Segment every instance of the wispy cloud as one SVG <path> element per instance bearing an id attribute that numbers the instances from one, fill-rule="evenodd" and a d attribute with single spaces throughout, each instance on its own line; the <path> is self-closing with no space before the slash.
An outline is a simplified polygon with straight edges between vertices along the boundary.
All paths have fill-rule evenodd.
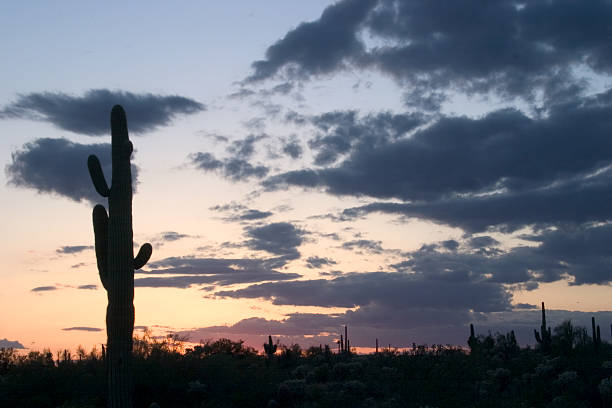
<path id="1" fill-rule="evenodd" d="M 86 250 L 94 249 L 93 248 L 93 246 L 77 245 L 73 245 L 75 246 L 63 246 L 56 250 L 56 253 L 61 254 L 74 254 L 82 252 Z"/>
<path id="2" fill-rule="evenodd" d="M 54 286 L 41 286 L 33 288 L 29 291 L 37 293 L 44 292 L 59 290 L 58 289 L 58 287 Z"/>
<path id="3" fill-rule="evenodd" d="M 104 330 L 100 328 L 91 327 L 77 326 L 78 327 L 73 327 L 63 328 L 60 330 L 67 331 L 78 331 L 95 332 L 99 332 Z"/>
<path id="4" fill-rule="evenodd" d="M 284 273 L 277 270 L 285 264 L 286 260 L 282 258 L 256 259 L 251 258 L 247 259 L 198 258 L 194 257 L 171 257 L 148 264 L 148 271 L 136 271 L 135 287 L 164 287 L 187 288 L 196 285 L 216 285 L 221 286 L 242 283 L 250 283 L 266 281 L 279 281 L 298 278 L 302 275 L 294 273 Z"/>
<path id="5" fill-rule="evenodd" d="M 25 349 L 25 347 L 18 341 L 9 341 L 8 339 L 4 338 L 5 339 L 0 339 L 0 349 L 6 349 L 10 348 L 15 349 Z"/>

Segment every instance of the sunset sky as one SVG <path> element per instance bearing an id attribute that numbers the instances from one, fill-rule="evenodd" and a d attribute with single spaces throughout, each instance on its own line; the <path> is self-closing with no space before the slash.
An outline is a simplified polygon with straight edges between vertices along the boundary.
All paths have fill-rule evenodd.
<path id="1" fill-rule="evenodd" d="M 137 170 L 133 210 L 135 244 L 149 242 L 155 247 L 149 264 L 135 275 L 136 326 L 161 335 L 175 331 L 195 341 L 226 336 L 259 348 L 269 334 L 284 344 L 333 344 L 345 324 L 353 347 L 372 347 L 375 341 L 400 347 L 418 343 L 465 344 L 471 322 L 479 333 L 516 330 L 520 345 L 533 344 L 533 329 L 540 326 L 540 302 L 545 301 L 552 327 L 567 318 L 586 327 L 594 315 L 609 342 L 612 311 L 612 2 L 606 0 L 494 1 L 470 0 L 291 0 L 175 2 L 3 2 L 0 6 L 2 77 L 0 84 L 0 226 L 0 345 L 32 349 L 90 347 L 105 342 L 106 293 L 99 280 L 93 246 L 92 207 L 106 201 L 95 192 L 87 171 L 87 155 L 98 154 L 110 181 L 110 109 L 120 103 L 126 110 Z"/>

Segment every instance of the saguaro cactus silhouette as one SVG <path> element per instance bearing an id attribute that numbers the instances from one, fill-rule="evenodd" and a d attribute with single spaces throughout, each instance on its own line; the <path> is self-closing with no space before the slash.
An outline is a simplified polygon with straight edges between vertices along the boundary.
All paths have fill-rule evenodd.
<path id="1" fill-rule="evenodd" d="M 552 339 L 551 328 L 546 326 L 546 320 L 545 307 L 544 302 L 542 302 L 541 309 L 541 315 L 542 313 L 541 321 L 542 321 L 540 330 L 539 334 L 534 328 L 534 333 L 536 341 L 539 343 L 543 351 L 548 351 L 550 347 Z"/>
<path id="2" fill-rule="evenodd" d="M 135 259 L 133 254 L 132 205 L 132 186 L 130 158 L 133 148 L 128 136 L 126 114 L 121 106 L 117 105 L 112 108 L 111 117 L 112 152 L 112 179 L 110 189 L 103 174 L 99 159 L 94 154 L 88 157 L 88 169 L 96 190 L 102 197 L 108 197 L 108 216 L 104 206 L 97 204 L 93 210 L 93 222 L 97 263 L 101 282 L 107 292 L 108 302 L 106 319 L 107 331 L 107 347 L 106 356 L 108 375 L 108 408 L 132 407 L 132 380 L 131 376 L 132 342 L 135 315 L 133 302 L 134 294 L 134 270 L 142 268 L 151 256 L 152 248 L 149 243 L 142 245 Z"/>
<path id="3" fill-rule="evenodd" d="M 270 334 L 268 337 L 268 343 L 263 343 L 265 353 L 267 356 L 266 362 L 266 366 L 269 366 L 269 364 L 277 350 L 277 345 L 273 343 L 271 336 Z"/>

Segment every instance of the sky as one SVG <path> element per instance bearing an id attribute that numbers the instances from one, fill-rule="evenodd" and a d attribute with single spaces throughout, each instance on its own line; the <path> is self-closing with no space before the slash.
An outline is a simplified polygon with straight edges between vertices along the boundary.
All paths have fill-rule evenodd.
<path id="1" fill-rule="evenodd" d="M 594 315 L 606 340 L 612 319 L 612 79 L 612 1 L 537 0 L 529 1 L 324 0 L 230 0 L 222 2 L 107 2 L 100 4 L 66 1 L 3 2 L 0 6 L 0 52 L 3 56 L 0 86 L 0 225 L 0 346 L 26 349 L 92 347 L 105 343 L 106 293 L 99 280 L 95 258 L 91 212 L 94 204 L 109 204 L 96 193 L 85 166 L 89 154 L 97 154 L 110 180 L 110 109 L 117 103 L 125 108 L 134 151 L 132 158 L 134 183 L 133 222 L 135 245 L 151 242 L 154 252 L 147 266 L 135 273 L 136 333 L 149 327 L 157 336 L 176 332 L 194 342 L 226 336 L 260 349 L 269 334 L 284 344 L 333 345 L 347 324 L 352 347 L 368 348 L 376 343 L 406 348 L 414 343 L 464 345 L 472 322 L 478 335 L 515 330 L 521 345 L 534 344 L 533 329 L 540 326 L 540 303 L 545 301 L 550 326 L 567 319 L 587 327 Z"/>

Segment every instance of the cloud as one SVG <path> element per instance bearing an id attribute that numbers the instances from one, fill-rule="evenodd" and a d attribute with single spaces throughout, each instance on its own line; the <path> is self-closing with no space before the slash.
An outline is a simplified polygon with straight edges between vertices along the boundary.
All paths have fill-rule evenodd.
<path id="1" fill-rule="evenodd" d="M 267 49 L 265 60 L 256 61 L 252 65 L 254 73 L 246 80 L 251 82 L 265 79 L 275 74 L 282 68 L 289 65 L 293 76 L 299 76 L 329 73 L 338 68 L 347 53 L 357 54 L 363 50 L 363 45 L 356 36 L 356 28 L 361 24 L 370 8 L 376 3 L 372 0 L 351 0 L 337 3 L 325 9 L 320 19 L 314 22 L 303 23 L 293 30 L 286 34 L 284 38 L 278 41 Z"/>
<path id="2" fill-rule="evenodd" d="M 612 72 L 612 61 L 606 41 L 612 34 L 608 21 L 612 18 L 612 4 L 603 0 L 590 2 L 588 6 L 567 0 L 523 3 L 520 7 L 510 2 L 490 2 L 485 5 L 476 0 L 461 0 L 446 4 L 431 2 L 409 2 L 397 0 L 342 0 L 326 8 L 318 20 L 298 25 L 266 50 L 265 59 L 252 63 L 253 72 L 246 80 L 252 82 L 282 76 L 295 80 L 305 80 L 314 76 L 329 75 L 348 68 L 378 71 L 395 79 L 405 92 L 405 103 L 436 110 L 450 89 L 467 93 L 496 94 L 505 98 L 519 97 L 531 102 L 542 94 L 544 101 L 566 99 L 584 90 L 587 80 L 582 74 L 585 70 L 606 74 Z"/>
<path id="3" fill-rule="evenodd" d="M 241 100 L 247 98 L 251 96 L 256 95 L 256 91 L 246 88 L 240 88 L 239 90 L 228 95 L 228 98 L 233 99 L 239 99 Z"/>
<path id="4" fill-rule="evenodd" d="M 181 234 L 174 231 L 168 231 L 160 233 L 161 239 L 172 242 L 175 241 L 185 238 L 190 237 L 189 235 L 185 234 Z"/>
<path id="5" fill-rule="evenodd" d="M 148 240 L 154 247 L 158 248 L 169 242 L 174 242 L 185 239 L 190 238 L 197 238 L 197 236 L 186 234 L 179 233 L 175 231 L 164 231 L 154 236 L 149 238 Z"/>
<path id="6" fill-rule="evenodd" d="M 314 126 L 317 132 L 314 138 L 308 141 L 309 147 L 316 152 L 314 164 L 323 166 L 332 164 L 342 156 L 355 150 L 367 150 L 395 140 L 408 134 L 424 122 L 425 118 L 422 114 L 416 113 L 395 114 L 390 112 L 379 112 L 375 114 L 369 114 L 363 117 L 358 117 L 357 112 L 353 110 L 347 111 L 334 111 L 314 116 L 309 118 L 310 124 Z"/>
<path id="7" fill-rule="evenodd" d="M 252 285 L 242 289 L 215 292 L 215 296 L 234 298 L 261 298 L 269 300 L 276 305 L 287 305 L 354 308 L 358 306 L 379 305 L 395 309 L 412 308 L 427 308 L 455 310 L 474 310 L 480 312 L 487 312 L 507 310 L 510 306 L 511 295 L 499 283 L 473 279 L 468 276 L 458 274 L 430 277 L 424 273 L 410 274 L 395 272 L 350 273 L 330 280 L 324 279 L 284 282 L 273 282 Z"/>
<path id="8" fill-rule="evenodd" d="M 226 178 L 232 181 L 244 181 L 250 178 L 257 178 L 261 179 L 267 175 L 269 171 L 268 167 L 261 165 L 254 166 L 247 160 L 239 158 L 228 158 L 221 160 L 216 159 L 211 153 L 205 152 L 200 152 L 190 155 L 191 163 L 204 172 L 218 172 Z"/>
<path id="9" fill-rule="evenodd" d="M 247 259 L 197 258 L 193 257 L 172 257 L 148 264 L 148 271 L 136 271 L 135 287 L 165 287 L 188 288 L 194 285 L 231 285 L 241 283 L 249 283 L 267 281 L 279 281 L 298 278 L 302 275 L 294 273 L 283 273 L 276 271 L 287 262 L 280 258 L 258 259 L 251 258 Z"/>
<path id="10" fill-rule="evenodd" d="M 486 236 L 478 236 L 470 238 L 469 243 L 469 245 L 473 248 L 495 247 L 496 246 L 500 244 L 500 242 L 493 238 L 485 235 Z"/>
<path id="11" fill-rule="evenodd" d="M 576 179 L 554 185 L 550 187 L 512 193 L 502 192 L 489 195 L 466 197 L 455 197 L 427 202 L 401 203 L 377 202 L 344 210 L 337 220 L 346 221 L 365 214 L 377 212 L 427 219 L 473 232 L 485 231 L 493 227 L 505 231 L 514 231 L 526 225 L 534 225 L 540 228 L 561 223 L 572 223 L 579 224 L 591 221 L 605 222 L 612 217 L 612 211 L 605 203 L 612 199 L 612 169 L 608 169 L 592 177 Z"/>
<path id="12" fill-rule="evenodd" d="M 227 149 L 228 152 L 233 154 L 234 157 L 246 159 L 252 156 L 255 150 L 255 144 L 260 141 L 264 139 L 268 138 L 268 136 L 264 134 L 254 135 L 250 134 L 245 139 L 234 141 Z"/>
<path id="13" fill-rule="evenodd" d="M 79 326 L 77 327 L 62 328 L 61 330 L 66 331 L 80 331 L 95 332 L 99 332 L 104 330 L 100 328 L 88 327 Z"/>
<path id="14" fill-rule="evenodd" d="M 382 243 L 381 241 L 377 241 L 362 239 L 354 240 L 345 242 L 340 246 L 344 249 L 354 251 L 356 248 L 365 250 L 368 252 L 378 254 L 382 253 L 384 251 L 381 245 Z"/>
<path id="15" fill-rule="evenodd" d="M 441 242 L 441 246 L 446 249 L 450 251 L 455 251 L 459 247 L 459 243 L 455 240 L 451 240 L 453 239 L 449 240 L 446 240 Z"/>
<path id="16" fill-rule="evenodd" d="M 296 259 L 300 257 L 300 252 L 296 249 L 303 243 L 305 232 L 288 222 L 278 222 L 261 226 L 247 227 L 246 234 L 250 239 L 246 241 L 246 245 L 250 248 L 256 250 L 261 250 L 266 251 L 272 254 L 281 256 L 287 259 Z"/>
<path id="17" fill-rule="evenodd" d="M 239 219 L 245 221 L 255 220 L 259 220 L 264 219 L 269 217 L 274 214 L 273 213 L 269 211 L 262 211 L 254 209 L 248 209 L 243 212 L 243 213 L 239 215 Z"/>
<path id="18" fill-rule="evenodd" d="M 138 94 L 122 91 L 112 91 L 105 89 L 93 89 L 86 92 L 80 97 L 66 94 L 49 92 L 20 95 L 16 101 L 5 106 L 0 112 L 0 119 L 15 118 L 46 121 L 61 129 L 91 136 L 108 135 L 110 131 L 109 124 L 109 115 L 112 107 L 117 104 L 121 104 L 128 114 L 130 133 L 140 134 L 152 131 L 159 127 L 169 125 L 176 116 L 192 114 L 205 110 L 204 105 L 191 99 L 175 95 L 171 96 L 154 95 L 150 93 L 144 94 Z"/>
<path id="19" fill-rule="evenodd" d="M 111 144 L 82 144 L 63 139 L 40 138 L 24 145 L 21 150 L 14 151 L 11 156 L 11 161 L 5 168 L 9 184 L 17 187 L 34 189 L 41 193 L 48 193 L 63 196 L 78 202 L 85 200 L 96 204 L 101 198 L 94 188 L 87 169 L 87 159 L 90 154 L 95 154 L 100 159 L 103 171 L 109 179 L 112 173 L 111 164 Z M 138 178 L 138 168 L 132 163 L 132 172 L 133 186 L 137 186 Z"/>
<path id="20" fill-rule="evenodd" d="M 433 276 L 441 276 L 468 275 L 474 278 L 478 277 L 487 281 L 508 284 L 528 284 L 526 288 L 536 289 L 538 282 L 551 282 L 569 279 L 569 285 L 596 284 L 609 285 L 612 281 L 612 256 L 608 244 L 612 238 L 612 223 L 603 224 L 561 225 L 530 236 L 533 245 L 527 246 L 523 245 L 504 250 L 490 246 L 473 246 L 473 238 L 467 241 L 465 246 L 458 246 L 452 251 L 440 251 L 443 243 L 424 246 L 420 249 L 406 254 L 407 259 L 392 266 L 397 270 L 407 272 L 416 272 Z M 493 245 L 495 240 L 479 239 Z"/>
<path id="21" fill-rule="evenodd" d="M 25 347 L 18 341 L 9 341 L 8 339 L 4 338 L 5 339 L 0 339 L 0 349 L 10 349 L 8 348 L 15 349 L 25 349 Z"/>
<path id="22" fill-rule="evenodd" d="M 31 289 L 31 292 L 39 293 L 40 292 L 54 291 L 58 289 L 56 286 L 40 286 Z"/>
<path id="23" fill-rule="evenodd" d="M 230 156 L 222 159 L 217 159 L 212 153 L 206 152 L 198 152 L 194 153 L 189 156 L 192 165 L 205 172 L 215 172 L 219 173 L 224 177 L 232 181 L 243 181 L 252 178 L 257 178 L 261 179 L 267 175 L 270 169 L 266 166 L 262 165 L 253 165 L 249 160 L 255 151 L 256 144 L 262 140 L 268 138 L 268 135 L 262 133 L 257 135 L 251 134 L 243 139 L 234 141 L 226 147 L 226 153 Z"/>
<path id="24" fill-rule="evenodd" d="M 311 269 L 319 269 L 325 266 L 335 265 L 336 263 L 335 261 L 329 258 L 325 257 L 311 256 L 306 259 L 306 266 Z"/>
<path id="25" fill-rule="evenodd" d="M 254 317 L 243 319 L 232 325 L 222 326 L 210 326 L 179 332 L 179 334 L 188 336 L 193 341 L 223 337 L 246 340 L 247 345 L 261 349 L 268 335 L 284 344 L 298 343 L 304 347 L 327 344 L 335 348 L 335 342 L 344 331 L 344 325 L 348 326 L 349 339 L 353 347 L 374 347 L 376 338 L 382 348 L 390 344 L 394 347 L 410 347 L 413 342 L 417 344 L 449 344 L 466 346 L 469 335 L 469 323 L 474 323 L 477 335 L 504 333 L 514 330 L 521 346 L 535 344 L 533 330 L 540 325 L 540 310 L 518 310 L 488 313 L 470 313 L 449 311 L 447 315 L 431 310 L 419 310 L 403 311 L 374 308 L 367 310 L 361 308 L 356 311 L 333 314 L 307 313 L 292 313 L 281 319 L 277 320 Z M 608 311 L 591 313 L 562 310 L 547 310 L 547 320 L 553 328 L 565 320 L 571 320 L 575 326 L 590 327 L 590 319 L 593 315 L 597 321 L 609 321 L 612 317 L 612 312 Z"/>
<path id="26" fill-rule="evenodd" d="M 555 182 L 577 176 L 585 176 L 612 162 L 612 141 L 608 136 L 612 131 L 612 123 L 608 119 L 612 113 L 612 89 L 595 97 L 585 98 L 573 103 L 555 106 L 547 117 L 533 119 L 514 109 L 504 109 L 492 112 L 481 118 L 473 119 L 465 117 L 443 117 L 426 128 L 418 131 L 410 137 L 395 138 L 377 137 L 373 126 L 361 126 L 361 131 L 376 141 L 357 145 L 348 158 L 336 166 L 319 169 L 306 169 L 282 173 L 267 180 L 265 184 L 273 187 L 275 183 L 312 187 L 324 187 L 330 194 L 347 195 L 365 195 L 378 198 L 396 198 L 404 200 L 431 200 L 462 194 L 474 194 L 505 190 L 518 192 L 539 187 L 546 187 Z M 387 123 L 393 119 L 377 117 L 380 122 Z M 345 147 L 334 147 L 334 152 L 349 150 Z M 351 128 L 339 127 L 344 132 Z M 333 145 L 326 141 L 325 146 Z"/>
<path id="27" fill-rule="evenodd" d="M 263 211 L 248 208 L 244 205 L 233 202 L 232 203 L 223 205 L 218 205 L 208 208 L 212 211 L 222 212 L 227 214 L 224 218 L 225 221 L 232 222 L 244 222 L 261 220 L 269 217 L 273 215 L 273 213 L 269 211 Z"/>
<path id="28" fill-rule="evenodd" d="M 65 285 L 57 284 L 54 286 L 42 286 L 31 289 L 31 292 L 38 293 L 53 291 L 58 290 L 62 288 L 75 288 L 81 290 L 97 290 L 98 286 L 94 284 L 78 285 L 80 286 Z"/>
<path id="29" fill-rule="evenodd" d="M 76 269 L 87 265 L 86 263 L 82 262 L 78 263 L 70 266 L 72 267 L 70 268 Z"/>
<path id="30" fill-rule="evenodd" d="M 301 157 L 303 152 L 302 146 L 300 144 L 297 140 L 298 139 L 294 137 L 290 139 L 283 142 L 282 152 L 293 159 L 297 159 Z"/>
<path id="31" fill-rule="evenodd" d="M 537 305 L 533 305 L 526 303 L 518 303 L 514 305 L 513 305 L 515 309 L 528 309 L 526 310 L 534 309 L 538 309 L 538 307 Z"/>
<path id="32" fill-rule="evenodd" d="M 306 168 L 273 175 L 262 182 L 263 186 L 271 190 L 293 186 L 323 190 L 333 195 L 365 196 L 377 199 L 395 199 L 401 202 L 384 203 L 376 202 L 345 211 L 338 221 L 376 211 L 401 214 L 407 217 L 424 218 L 473 231 L 482 231 L 492 227 L 516 229 L 526 225 L 549 225 L 561 222 L 607 221 L 612 215 L 609 207 L 604 205 L 611 191 L 612 171 L 612 123 L 609 119 L 612 114 L 612 89 L 599 94 L 552 106 L 546 116 L 530 117 L 515 109 L 504 109 L 491 112 L 480 118 L 442 117 L 409 135 L 384 133 L 382 137 L 370 136 L 342 150 L 334 146 L 330 164 L 322 168 Z M 334 113 L 332 123 L 345 123 L 348 128 L 355 122 L 349 113 Z M 346 151 L 344 160 L 335 165 L 335 153 Z M 384 123 L 392 119 L 377 117 Z M 364 134 L 368 135 L 376 131 L 367 129 Z M 376 128 L 362 124 L 358 128 Z"/>
<path id="33" fill-rule="evenodd" d="M 72 254 L 79 253 L 83 251 L 93 249 L 93 246 L 76 245 L 74 246 L 63 246 L 55 251 L 57 252 L 55 253 L 62 254 Z"/>

